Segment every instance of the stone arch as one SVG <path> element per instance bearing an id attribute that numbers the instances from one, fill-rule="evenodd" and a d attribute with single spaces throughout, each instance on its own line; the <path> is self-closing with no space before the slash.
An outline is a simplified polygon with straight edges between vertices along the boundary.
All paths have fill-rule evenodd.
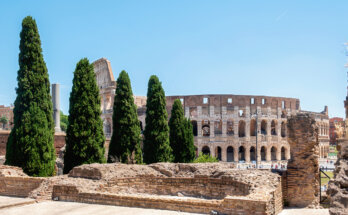
<path id="1" fill-rule="evenodd" d="M 226 130 L 227 128 L 226 134 L 230 136 L 233 136 L 234 134 L 233 121 L 232 120 L 228 120 L 227 123 Z"/>
<path id="2" fill-rule="evenodd" d="M 193 135 L 196 136 L 198 135 L 197 122 L 196 120 L 192 120 L 191 122 L 193 131 Z"/>
<path id="3" fill-rule="evenodd" d="M 227 152 L 227 162 L 233 162 L 234 160 L 234 148 L 232 146 L 228 146 L 227 149 L 226 154 Z"/>
<path id="4" fill-rule="evenodd" d="M 276 161 L 277 159 L 277 148 L 273 146 L 271 148 L 271 159 L 272 161 Z"/>
<path id="5" fill-rule="evenodd" d="M 206 155 L 210 155 L 210 148 L 207 146 L 203 146 L 202 149 L 202 153 Z"/>
<path id="6" fill-rule="evenodd" d="M 245 137 L 245 128 L 246 126 L 245 121 L 241 120 L 240 122 L 239 120 L 238 133 L 239 137 Z"/>
<path id="7" fill-rule="evenodd" d="M 276 136 L 277 134 L 277 121 L 276 120 L 272 120 L 271 125 L 271 135 L 272 135 Z"/>
<path id="8" fill-rule="evenodd" d="M 240 146 L 238 152 L 238 160 L 241 161 L 245 161 L 245 148 L 242 146 Z"/>
<path id="9" fill-rule="evenodd" d="M 251 119 L 250 122 L 250 136 L 256 136 L 256 128 L 257 124 L 256 126 L 256 120 L 255 119 Z"/>
<path id="10" fill-rule="evenodd" d="M 286 137 L 286 124 L 284 120 L 281 124 L 281 137 Z"/>
<path id="11" fill-rule="evenodd" d="M 201 127 L 202 131 L 202 136 L 210 136 L 210 121 L 208 120 L 202 120 L 202 129 Z"/>
<path id="12" fill-rule="evenodd" d="M 262 146 L 261 149 L 261 154 L 260 152 L 261 156 L 261 161 L 266 161 L 266 156 L 267 150 L 265 146 Z"/>
<path id="13" fill-rule="evenodd" d="M 254 146 L 251 146 L 250 149 L 250 161 L 256 161 L 256 151 Z"/>
<path id="14" fill-rule="evenodd" d="M 217 159 L 220 161 L 222 160 L 222 150 L 220 146 L 217 146 L 215 150 L 215 154 Z"/>
<path id="15" fill-rule="evenodd" d="M 261 123 L 261 134 L 266 135 L 267 135 L 267 121 L 266 120 L 262 120 Z"/>
<path id="16" fill-rule="evenodd" d="M 283 147 L 281 147 L 281 160 L 287 160 L 286 157 L 286 149 L 283 145 Z"/>

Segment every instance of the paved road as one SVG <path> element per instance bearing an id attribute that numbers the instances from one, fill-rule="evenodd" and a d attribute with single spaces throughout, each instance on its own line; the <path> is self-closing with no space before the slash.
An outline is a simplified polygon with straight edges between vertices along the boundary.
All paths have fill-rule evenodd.
<path id="1" fill-rule="evenodd" d="M 107 215 L 111 214 L 124 215 L 134 214 L 139 215 L 193 215 L 195 214 L 174 211 L 151 209 L 137 208 L 114 206 L 100 205 L 69 202 L 52 201 L 48 201 L 37 203 L 31 199 L 0 196 L 0 215 L 16 215 L 20 214 L 31 215 L 82 215 Z M 278 215 L 329 215 L 328 209 L 285 209 Z M 2 209 L 1 207 L 7 207 Z"/>

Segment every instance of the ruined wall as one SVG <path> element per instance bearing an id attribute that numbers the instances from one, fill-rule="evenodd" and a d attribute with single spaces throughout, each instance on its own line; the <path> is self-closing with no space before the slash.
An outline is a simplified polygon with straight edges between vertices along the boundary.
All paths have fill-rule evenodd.
<path id="1" fill-rule="evenodd" d="M 348 214 L 348 138 L 343 138 L 338 140 L 338 159 L 336 163 L 336 168 L 334 174 L 335 176 L 333 180 L 330 180 L 329 185 L 327 192 L 330 203 L 330 211 L 329 209 L 331 215 L 343 215 Z"/>
<path id="2" fill-rule="evenodd" d="M 287 170 L 287 198 L 289 206 L 302 207 L 318 206 L 320 201 L 319 188 L 319 162 L 318 164 L 319 152 L 318 133 L 315 121 L 311 115 L 307 114 L 298 114 L 294 116 L 291 116 L 288 120 L 288 139 L 291 149 L 291 158 L 288 163 Z"/>

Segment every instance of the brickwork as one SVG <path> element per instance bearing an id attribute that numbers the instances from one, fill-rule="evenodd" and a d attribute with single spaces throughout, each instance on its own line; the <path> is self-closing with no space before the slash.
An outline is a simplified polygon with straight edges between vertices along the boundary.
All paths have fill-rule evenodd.
<path id="1" fill-rule="evenodd" d="M 298 114 L 288 119 L 288 130 L 289 134 L 288 139 L 291 149 L 291 158 L 288 163 L 287 170 L 287 198 L 289 206 L 302 207 L 313 207 L 318 206 L 320 201 L 319 192 L 319 156 L 318 129 L 313 116 L 306 114 Z"/>
<path id="2" fill-rule="evenodd" d="M 40 185 L 43 181 L 43 179 L 31 177 L 18 177 L 15 176 L 11 177 L 0 177 L 0 195 L 14 196 L 21 197 L 28 197 L 30 193 L 31 192 L 40 186 Z"/>

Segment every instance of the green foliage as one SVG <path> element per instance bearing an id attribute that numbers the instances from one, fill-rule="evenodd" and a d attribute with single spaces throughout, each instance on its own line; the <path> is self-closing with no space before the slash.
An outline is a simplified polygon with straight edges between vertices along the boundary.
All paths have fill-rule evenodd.
<path id="1" fill-rule="evenodd" d="M 26 174 L 33 176 L 51 176 L 55 174 L 54 124 L 52 115 L 53 111 L 50 90 L 50 85 L 48 73 L 42 54 L 41 43 L 36 23 L 32 17 L 28 16 L 23 19 L 20 38 L 19 68 L 17 77 L 18 85 L 16 89 L 17 96 L 15 101 L 14 114 L 14 126 L 9 137 L 6 150 L 6 164 L 21 167 Z"/>
<path id="2" fill-rule="evenodd" d="M 0 121 L 3 125 L 4 124 L 8 123 L 8 120 L 6 116 L 2 116 L 0 117 Z"/>
<path id="3" fill-rule="evenodd" d="M 148 164 L 152 163 L 161 162 L 171 162 L 173 159 L 172 150 L 169 144 L 169 129 L 167 120 L 166 103 L 165 94 L 160 81 L 157 76 L 152 75 L 149 80 L 148 87 L 147 97 L 146 112 L 146 117 L 145 119 L 146 123 L 144 133 L 144 144 L 143 148 L 144 154 L 144 162 Z"/>
<path id="4" fill-rule="evenodd" d="M 174 162 L 187 163 L 192 162 L 195 156 L 195 152 L 193 135 L 192 126 L 190 120 L 184 118 L 184 114 L 181 102 L 179 99 L 175 99 L 171 112 L 171 117 L 169 121 L 170 133 L 170 145 L 173 151 L 174 158 Z"/>
<path id="5" fill-rule="evenodd" d="M 208 163 L 219 162 L 219 160 L 215 157 L 213 157 L 208 154 L 199 153 L 199 156 L 192 162 L 195 163 Z"/>
<path id="6" fill-rule="evenodd" d="M 60 111 L 60 126 L 62 131 L 66 132 L 68 124 L 68 116 L 63 113 L 63 111 Z"/>
<path id="7" fill-rule="evenodd" d="M 100 116 L 101 115 L 99 90 L 96 81 L 93 65 L 89 63 L 88 59 L 84 58 L 78 62 L 74 74 L 73 85 L 70 97 L 70 101 L 68 121 L 68 125 L 66 135 L 66 150 L 64 158 L 64 173 L 68 173 L 73 167 L 84 164 L 97 163 L 105 163 L 104 152 L 104 146 L 105 138 L 103 132 L 103 125 Z"/>
<path id="8" fill-rule="evenodd" d="M 140 125 L 137 114 L 137 108 L 134 101 L 130 80 L 128 74 L 123 70 L 119 75 L 117 81 L 117 85 L 113 109 L 113 131 L 112 136 L 109 147 L 108 162 L 112 162 L 119 161 L 123 163 L 142 163 L 142 153 L 140 145 L 141 132 Z"/>

